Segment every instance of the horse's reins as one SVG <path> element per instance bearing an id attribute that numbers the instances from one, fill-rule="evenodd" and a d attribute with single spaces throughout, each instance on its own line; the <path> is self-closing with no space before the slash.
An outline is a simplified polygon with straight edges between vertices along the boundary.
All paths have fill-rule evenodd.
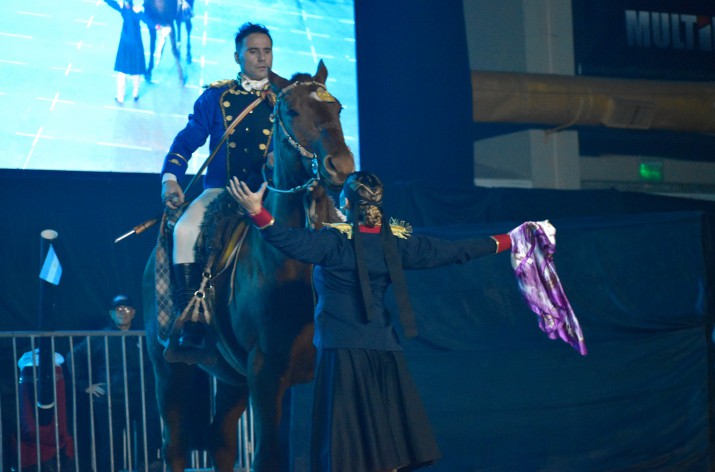
<path id="1" fill-rule="evenodd" d="M 278 108 L 284 95 L 289 91 L 299 85 L 316 85 L 324 89 L 326 86 L 318 82 L 311 81 L 307 82 L 294 82 L 283 89 L 276 96 L 276 101 L 274 105 L 272 119 L 277 122 L 281 130 L 292 147 L 304 157 L 312 160 L 310 168 L 314 175 L 301 185 L 285 190 L 274 187 L 268 183 L 268 179 L 266 176 L 266 164 L 261 169 L 261 173 L 266 186 L 270 191 L 285 194 L 289 194 L 310 191 L 315 183 L 320 181 L 320 175 L 318 171 L 318 154 L 309 150 L 290 134 L 283 123 Z M 219 274 L 224 271 L 229 267 L 232 267 L 231 274 L 231 288 L 234 285 L 236 276 L 236 264 L 232 263 L 237 255 L 246 236 L 247 232 L 244 232 L 241 237 L 236 246 L 226 260 L 227 262 L 219 272 Z M 312 220 L 311 215 L 315 214 L 315 202 L 309 204 L 304 200 L 303 205 L 306 216 L 306 226 L 312 226 Z M 231 297 L 229 301 L 233 298 L 233 289 L 231 289 Z"/>

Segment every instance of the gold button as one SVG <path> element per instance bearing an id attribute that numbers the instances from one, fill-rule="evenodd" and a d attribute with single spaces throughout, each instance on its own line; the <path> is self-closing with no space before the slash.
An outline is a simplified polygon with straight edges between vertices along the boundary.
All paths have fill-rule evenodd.
<path id="1" fill-rule="evenodd" d="M 233 119 L 234 118 L 230 115 L 227 115 L 225 119 L 227 120 L 225 121 L 232 121 Z"/>
<path id="2" fill-rule="evenodd" d="M 260 150 L 265 150 L 267 146 L 264 144 L 260 144 L 259 147 Z"/>
<path id="3" fill-rule="evenodd" d="M 231 106 L 229 105 L 231 105 L 229 101 L 224 101 L 223 104 L 223 106 L 227 108 Z"/>
<path id="4" fill-rule="evenodd" d="M 269 134 L 270 136 L 271 131 L 268 129 L 263 129 L 262 131 L 264 135 L 268 136 Z"/>
<path id="5" fill-rule="evenodd" d="M 229 142 L 229 147 L 232 148 L 236 148 L 236 143 L 234 142 Z"/>

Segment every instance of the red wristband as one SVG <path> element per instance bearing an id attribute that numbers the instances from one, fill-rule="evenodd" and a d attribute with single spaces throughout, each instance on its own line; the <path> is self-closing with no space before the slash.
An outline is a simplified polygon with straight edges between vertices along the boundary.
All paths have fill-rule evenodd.
<path id="1" fill-rule="evenodd" d="M 274 220 L 273 216 L 264 208 L 262 207 L 260 211 L 254 215 L 250 215 L 254 223 L 259 229 L 263 229 L 273 224 Z"/>
<path id="2" fill-rule="evenodd" d="M 497 247 L 495 253 L 503 252 L 511 248 L 511 237 L 507 234 L 501 234 L 497 235 L 493 235 L 490 237 L 496 241 Z"/>

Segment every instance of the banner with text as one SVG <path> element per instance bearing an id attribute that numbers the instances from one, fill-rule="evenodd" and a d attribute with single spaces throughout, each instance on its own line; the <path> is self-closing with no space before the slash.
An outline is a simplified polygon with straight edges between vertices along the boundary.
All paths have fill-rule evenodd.
<path id="1" fill-rule="evenodd" d="M 636 78 L 660 80 L 715 80 L 715 2 L 708 0 L 573 0 L 574 51 L 575 55 L 576 75 L 591 76 Z"/>

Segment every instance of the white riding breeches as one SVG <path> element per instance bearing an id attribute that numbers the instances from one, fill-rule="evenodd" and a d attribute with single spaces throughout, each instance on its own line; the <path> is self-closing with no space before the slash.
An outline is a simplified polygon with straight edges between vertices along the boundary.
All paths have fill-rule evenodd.
<path id="1" fill-rule="evenodd" d="M 224 189 L 222 188 L 207 188 L 199 196 L 190 203 L 177 222 L 174 228 L 173 235 L 173 264 L 191 263 L 195 262 L 195 246 L 200 233 L 200 227 L 204 217 L 207 207 Z"/>

